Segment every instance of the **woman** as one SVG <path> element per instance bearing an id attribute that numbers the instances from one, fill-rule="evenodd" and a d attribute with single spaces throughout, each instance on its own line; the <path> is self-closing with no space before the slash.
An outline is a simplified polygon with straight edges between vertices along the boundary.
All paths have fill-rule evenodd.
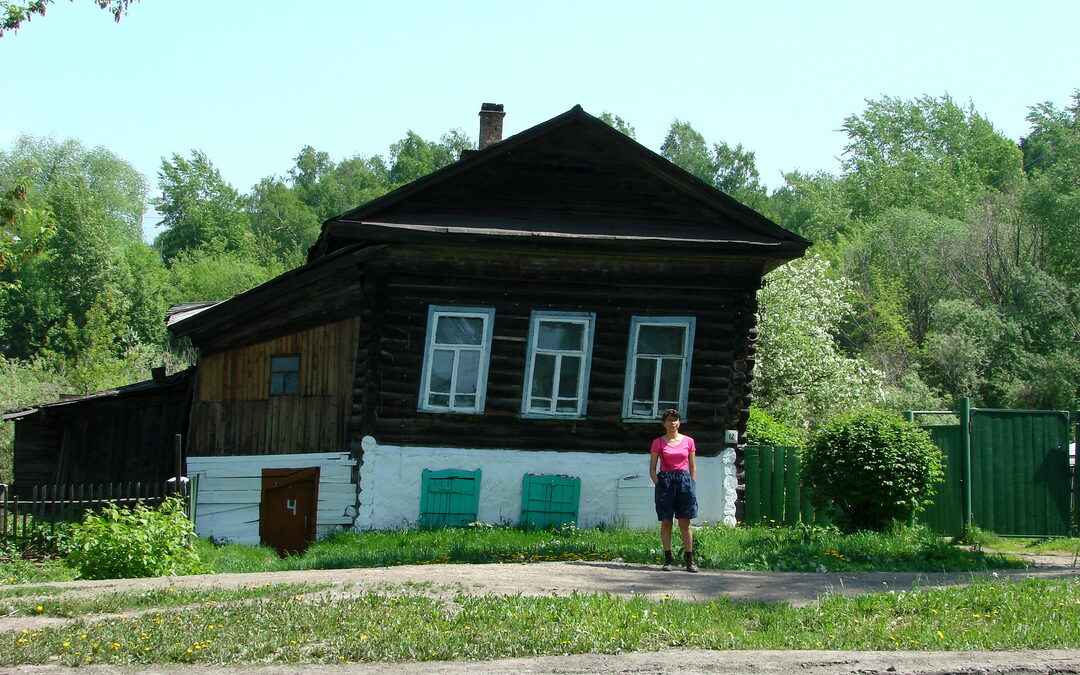
<path id="1" fill-rule="evenodd" d="M 663 412 L 662 421 L 666 434 L 653 441 L 650 452 L 650 475 L 654 485 L 655 508 L 660 525 L 665 558 L 662 570 L 670 571 L 674 562 L 672 554 L 672 520 L 677 517 L 683 545 L 685 570 L 689 572 L 699 572 L 698 568 L 693 559 L 693 537 L 690 527 L 690 521 L 697 516 L 697 503 L 695 491 L 696 475 L 696 449 L 693 439 L 680 433 L 681 417 L 676 409 L 668 409 Z"/>

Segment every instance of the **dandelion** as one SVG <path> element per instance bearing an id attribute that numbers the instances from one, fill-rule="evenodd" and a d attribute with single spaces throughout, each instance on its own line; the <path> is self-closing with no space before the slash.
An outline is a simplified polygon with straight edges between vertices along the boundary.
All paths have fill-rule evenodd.
<path id="1" fill-rule="evenodd" d="M 36 606 L 35 611 L 40 612 L 44 611 L 43 610 L 43 608 L 41 605 L 37 605 L 39 606 Z"/>
<path id="2" fill-rule="evenodd" d="M 937 633 L 938 637 L 942 639 L 944 638 L 944 636 L 943 632 L 939 630 Z"/>

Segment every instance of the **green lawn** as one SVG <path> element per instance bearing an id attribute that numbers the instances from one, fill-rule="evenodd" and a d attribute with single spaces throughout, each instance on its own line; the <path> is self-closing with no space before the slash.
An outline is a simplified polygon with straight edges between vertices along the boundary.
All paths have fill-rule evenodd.
<path id="1" fill-rule="evenodd" d="M 439 563 L 475 563 L 621 559 L 628 562 L 657 564 L 663 560 L 658 531 L 565 529 L 552 531 L 496 528 L 388 531 L 342 533 L 314 544 L 304 555 L 282 559 L 266 548 L 199 543 L 199 553 L 217 572 L 245 572 L 296 569 L 327 569 Z M 950 572 L 1023 567 L 1024 562 L 964 549 L 922 528 L 901 528 L 889 533 L 842 534 L 831 528 L 789 527 L 764 527 L 734 528 L 709 526 L 695 531 L 696 555 L 702 568 L 743 570 L 844 572 L 857 571 L 901 571 Z"/>

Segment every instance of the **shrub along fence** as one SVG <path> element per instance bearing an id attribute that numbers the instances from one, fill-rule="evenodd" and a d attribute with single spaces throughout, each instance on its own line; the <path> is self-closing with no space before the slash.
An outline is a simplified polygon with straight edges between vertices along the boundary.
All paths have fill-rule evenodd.
<path id="1" fill-rule="evenodd" d="M 58 523 L 79 521 L 87 510 L 100 508 L 110 503 L 120 506 L 129 506 L 139 503 L 158 506 L 166 497 L 177 494 L 184 498 L 189 514 L 195 487 L 185 480 L 178 486 L 174 480 L 160 483 L 142 482 L 86 484 L 41 485 L 32 487 L 30 498 L 24 498 L 10 493 L 8 486 L 0 486 L 0 539 L 28 540 L 39 527 L 46 527 L 54 534 Z"/>
<path id="2" fill-rule="evenodd" d="M 912 411 L 908 419 L 929 415 L 959 419 L 961 423 L 924 425 L 945 455 L 945 481 L 939 485 L 932 504 L 917 520 L 942 535 L 961 536 L 969 522 L 1004 536 L 1065 536 L 1080 531 L 1076 467 L 1070 464 L 1069 449 L 1070 413 L 1061 411 L 974 409 L 966 399 L 958 411 Z M 768 446 L 746 446 L 744 453 L 744 524 L 828 524 L 827 518 L 812 508 L 802 483 L 798 449 Z M 1080 436 L 1080 420 L 1075 420 Z"/>

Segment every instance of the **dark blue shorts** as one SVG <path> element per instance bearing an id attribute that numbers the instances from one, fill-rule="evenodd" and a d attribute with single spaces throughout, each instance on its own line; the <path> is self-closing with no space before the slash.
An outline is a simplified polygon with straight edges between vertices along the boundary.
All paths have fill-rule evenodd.
<path id="1" fill-rule="evenodd" d="M 658 479 L 654 489 L 655 509 L 659 521 L 670 521 L 674 518 L 687 518 L 691 519 L 697 517 L 697 502 L 695 488 L 695 482 L 691 479 L 689 471 L 660 471 L 657 475 Z"/>

